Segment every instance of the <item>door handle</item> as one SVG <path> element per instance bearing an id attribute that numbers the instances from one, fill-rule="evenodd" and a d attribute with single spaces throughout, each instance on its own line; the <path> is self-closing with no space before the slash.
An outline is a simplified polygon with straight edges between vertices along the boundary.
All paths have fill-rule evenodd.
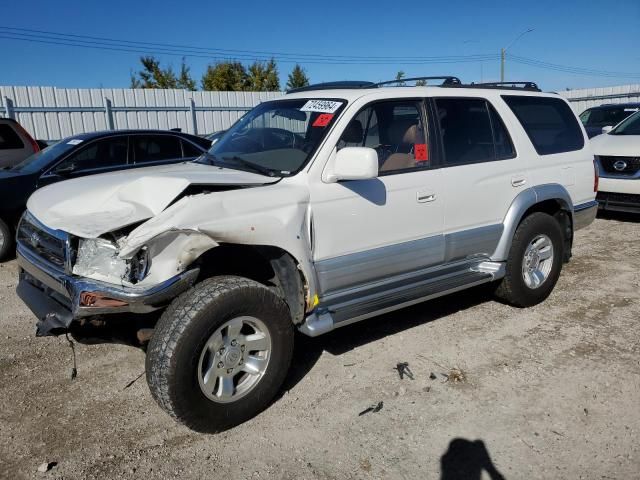
<path id="1" fill-rule="evenodd" d="M 513 187 L 518 187 L 522 186 L 526 184 L 526 178 L 524 177 L 512 177 L 511 179 L 511 183 Z"/>
<path id="2" fill-rule="evenodd" d="M 424 203 L 431 202 L 435 201 L 436 197 L 436 195 L 432 193 L 421 192 L 417 192 L 417 201 L 420 203 Z"/>

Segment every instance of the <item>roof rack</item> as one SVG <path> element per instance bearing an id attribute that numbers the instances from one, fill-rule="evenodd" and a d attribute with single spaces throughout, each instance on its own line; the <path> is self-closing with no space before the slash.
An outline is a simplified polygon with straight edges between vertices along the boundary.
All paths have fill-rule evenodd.
<path id="1" fill-rule="evenodd" d="M 527 81 L 517 81 L 515 82 L 492 82 L 472 83 L 469 85 L 462 85 L 463 87 L 476 88 L 495 88 L 516 89 L 520 89 L 524 90 L 540 92 L 541 91 L 536 83 Z"/>
<path id="2" fill-rule="evenodd" d="M 378 87 L 386 85 L 401 84 L 405 82 L 411 81 L 428 80 L 444 80 L 440 86 L 444 86 L 461 85 L 462 83 L 458 77 L 452 76 L 425 76 L 419 77 L 405 78 L 380 82 L 373 85 L 373 87 Z"/>
<path id="3" fill-rule="evenodd" d="M 374 82 L 366 81 L 334 81 L 332 82 L 327 82 L 300 87 L 287 90 L 287 94 L 307 91 L 316 90 L 339 89 L 350 89 L 373 88 L 377 87 Z"/>

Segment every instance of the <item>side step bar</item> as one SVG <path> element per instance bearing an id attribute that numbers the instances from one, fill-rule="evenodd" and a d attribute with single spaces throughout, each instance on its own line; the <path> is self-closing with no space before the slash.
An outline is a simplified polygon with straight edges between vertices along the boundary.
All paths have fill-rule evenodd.
<path id="1" fill-rule="evenodd" d="M 333 298 L 313 312 L 299 328 L 302 333 L 311 336 L 317 336 L 342 326 L 399 309 L 431 299 L 478 285 L 496 280 L 504 276 L 504 264 L 489 262 L 482 262 L 471 268 L 448 273 L 444 275 L 416 281 L 411 283 L 398 286 L 388 285 L 387 290 L 373 289 L 367 293 L 363 292 L 359 297 L 352 295 L 342 295 L 338 298 Z"/>

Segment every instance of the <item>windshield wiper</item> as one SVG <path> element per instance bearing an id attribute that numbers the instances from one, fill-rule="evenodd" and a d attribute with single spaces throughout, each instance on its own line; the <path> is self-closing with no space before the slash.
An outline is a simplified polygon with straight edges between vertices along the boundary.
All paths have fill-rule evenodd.
<path id="1" fill-rule="evenodd" d="M 222 160 L 229 161 L 234 161 L 251 170 L 255 172 L 263 175 L 272 177 L 275 175 L 275 171 L 266 167 L 254 163 L 246 160 L 238 156 L 234 156 L 232 157 L 222 157 Z"/>

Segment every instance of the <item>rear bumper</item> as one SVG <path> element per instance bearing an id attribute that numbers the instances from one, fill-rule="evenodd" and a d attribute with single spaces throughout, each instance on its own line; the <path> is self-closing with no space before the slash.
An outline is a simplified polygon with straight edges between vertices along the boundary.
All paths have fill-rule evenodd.
<path id="1" fill-rule="evenodd" d="M 198 269 L 189 270 L 173 277 L 158 285 L 148 288 L 124 287 L 61 273 L 42 262 L 28 251 L 17 246 L 17 258 L 19 269 L 19 282 L 16 290 L 19 296 L 38 319 L 37 336 L 53 335 L 62 333 L 68 328 L 72 321 L 91 316 L 126 312 L 137 313 L 147 313 L 162 308 L 194 283 L 199 273 Z M 89 295 L 102 299 L 102 306 L 90 306 L 82 303 Z"/>
<path id="2" fill-rule="evenodd" d="M 640 194 L 615 193 L 611 192 L 598 192 L 597 197 L 596 196 L 600 210 L 635 213 L 640 213 Z"/>
<path id="3" fill-rule="evenodd" d="M 574 230 L 578 230 L 586 227 L 591 224 L 594 220 L 597 214 L 598 208 L 598 202 L 594 200 L 589 202 L 574 206 L 573 224 Z"/>

